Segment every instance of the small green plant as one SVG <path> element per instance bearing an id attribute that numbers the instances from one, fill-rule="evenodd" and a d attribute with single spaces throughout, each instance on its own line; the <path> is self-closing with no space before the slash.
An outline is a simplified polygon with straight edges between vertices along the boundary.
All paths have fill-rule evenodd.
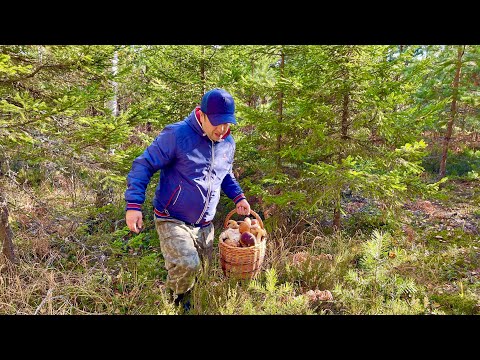
<path id="1" fill-rule="evenodd" d="M 474 170 L 472 170 L 465 175 L 465 179 L 473 181 L 474 180 L 479 180 L 480 178 L 480 176 L 478 172 Z"/>
<path id="2" fill-rule="evenodd" d="M 134 233 L 129 230 L 128 227 L 125 227 L 116 231 L 112 235 L 113 241 L 111 245 L 116 252 L 125 253 L 129 251 L 139 251 L 158 246 L 158 238 L 154 230 L 148 231 L 143 231 L 137 234 Z"/>
<path id="3" fill-rule="evenodd" d="M 248 289 L 252 291 L 255 298 L 259 297 L 259 302 L 255 301 L 247 304 L 244 306 L 244 310 L 252 311 L 256 307 L 256 314 L 311 314 L 314 312 L 309 308 L 307 299 L 304 295 L 295 296 L 293 285 L 287 282 L 282 284 L 278 284 L 278 277 L 275 268 L 270 268 L 265 271 L 265 279 L 263 283 L 259 280 L 252 280 L 249 284 Z"/>
<path id="4" fill-rule="evenodd" d="M 275 268 L 271 268 L 266 270 L 261 278 L 237 282 L 229 279 L 224 280 L 223 285 L 216 284 L 215 288 L 211 292 L 218 292 L 212 300 L 217 307 L 216 313 L 223 314 L 259 315 L 288 314 L 314 314 L 313 310 L 309 306 L 308 299 L 303 295 L 295 295 L 294 286 L 290 283 L 279 284 L 277 274 Z"/>
<path id="5" fill-rule="evenodd" d="M 139 276 L 145 279 L 155 280 L 156 279 L 166 279 L 167 273 L 164 264 L 163 255 L 156 253 L 150 253 L 139 258 L 138 263 L 138 270 Z"/>
<path id="6" fill-rule="evenodd" d="M 420 289 L 413 279 L 402 277 L 395 273 L 395 267 L 402 263 L 405 256 L 404 251 L 393 246 L 393 240 L 390 234 L 374 230 L 371 239 L 363 244 L 362 253 L 358 263 L 358 269 L 349 269 L 344 277 L 344 284 L 339 283 L 335 286 L 334 293 L 340 297 L 345 307 L 355 314 L 417 314 L 425 312 L 424 301 L 420 301 L 422 295 Z"/>

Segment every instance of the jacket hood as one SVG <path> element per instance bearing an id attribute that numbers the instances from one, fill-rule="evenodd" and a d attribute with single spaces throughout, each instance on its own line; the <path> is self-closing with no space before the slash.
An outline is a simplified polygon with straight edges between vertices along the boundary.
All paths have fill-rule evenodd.
<path id="1" fill-rule="evenodd" d="M 202 136 L 206 136 L 206 135 L 202 128 L 201 128 L 199 120 L 197 119 L 196 112 L 198 108 L 197 106 L 194 110 L 192 110 L 185 120 L 198 134 Z"/>

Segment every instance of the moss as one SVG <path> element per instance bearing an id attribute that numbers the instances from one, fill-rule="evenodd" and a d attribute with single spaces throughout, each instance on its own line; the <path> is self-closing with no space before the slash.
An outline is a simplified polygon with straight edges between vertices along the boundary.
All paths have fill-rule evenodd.
<path id="1" fill-rule="evenodd" d="M 474 243 L 478 235 L 466 233 L 463 229 L 459 228 L 454 228 L 451 230 L 447 230 L 433 231 L 425 234 L 426 245 L 427 245 L 429 249 L 434 250 L 445 249 L 450 246 L 467 247 L 473 243 Z"/>
<path id="2" fill-rule="evenodd" d="M 471 297 L 460 294 L 435 294 L 430 297 L 430 300 L 440 304 L 441 308 L 446 314 L 461 315 L 472 315 L 480 313 L 477 303 L 476 299 Z"/>

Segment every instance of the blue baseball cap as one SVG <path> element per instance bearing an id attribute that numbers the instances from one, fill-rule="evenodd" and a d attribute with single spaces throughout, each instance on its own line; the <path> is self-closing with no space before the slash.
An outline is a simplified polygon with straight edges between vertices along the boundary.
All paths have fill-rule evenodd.
<path id="1" fill-rule="evenodd" d="M 235 108 L 234 99 L 225 89 L 215 88 L 205 93 L 202 98 L 201 105 L 201 111 L 207 114 L 209 121 L 214 127 L 225 123 L 238 124 L 234 115 Z"/>

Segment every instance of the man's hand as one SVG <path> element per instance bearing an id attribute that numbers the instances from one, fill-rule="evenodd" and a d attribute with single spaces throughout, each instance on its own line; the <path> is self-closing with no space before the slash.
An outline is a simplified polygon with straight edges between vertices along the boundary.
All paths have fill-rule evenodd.
<path id="1" fill-rule="evenodd" d="M 250 215 L 250 205 L 246 199 L 243 199 L 236 204 L 236 208 L 237 214 L 246 216 Z"/>
<path id="2" fill-rule="evenodd" d="M 138 234 L 143 226 L 142 213 L 141 211 L 133 210 L 127 210 L 126 213 L 126 223 L 129 229 Z"/>

